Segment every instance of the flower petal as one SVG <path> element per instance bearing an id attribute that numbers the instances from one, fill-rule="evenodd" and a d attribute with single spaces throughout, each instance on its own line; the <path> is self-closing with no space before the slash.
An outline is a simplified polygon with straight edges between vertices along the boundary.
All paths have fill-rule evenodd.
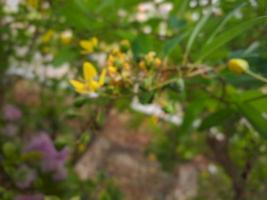
<path id="1" fill-rule="evenodd" d="M 98 39 L 96 37 L 92 37 L 94 38 L 90 38 L 92 39 L 90 40 L 94 47 L 96 47 L 98 44 Z"/>
<path id="2" fill-rule="evenodd" d="M 70 80 L 71 85 L 76 89 L 82 89 L 84 87 L 84 83 L 81 82 L 76 80 Z"/>
<path id="3" fill-rule="evenodd" d="M 88 51 L 92 51 L 92 43 L 90 41 L 86 40 L 81 40 L 80 43 L 79 43 L 82 48 Z"/>
<path id="4" fill-rule="evenodd" d="M 75 91 L 81 94 L 88 94 L 92 92 L 93 91 L 90 91 L 85 88 L 84 89 L 78 90 Z"/>
<path id="5" fill-rule="evenodd" d="M 104 69 L 102 70 L 98 83 L 100 88 L 102 85 L 104 85 L 105 81 L 106 73 L 106 69 Z"/>
<path id="6" fill-rule="evenodd" d="M 89 62 L 85 62 L 83 65 L 83 70 L 84 78 L 86 81 L 90 81 L 94 79 L 94 78 L 97 74 L 97 73 L 93 65 Z"/>
<path id="7" fill-rule="evenodd" d="M 88 91 L 86 89 L 85 84 L 79 81 L 74 80 L 70 80 L 71 85 L 73 86 L 76 92 L 83 94 L 88 93 Z"/>
<path id="8" fill-rule="evenodd" d="M 100 86 L 98 82 L 96 81 L 91 81 L 88 83 L 91 90 L 91 92 L 95 92 Z"/>
<path id="9" fill-rule="evenodd" d="M 97 45 L 98 43 L 97 37 L 96 39 L 95 37 L 89 40 L 81 40 L 80 43 L 81 48 L 82 48 L 86 51 L 82 51 L 82 53 L 92 53 Z"/>

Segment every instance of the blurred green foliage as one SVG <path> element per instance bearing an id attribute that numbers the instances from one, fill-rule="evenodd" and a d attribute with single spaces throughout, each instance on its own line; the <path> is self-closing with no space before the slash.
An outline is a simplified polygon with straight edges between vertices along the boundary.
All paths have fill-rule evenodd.
<path id="1" fill-rule="evenodd" d="M 2 111 L 5 104 L 17 104 L 23 112 L 23 118 L 15 123 L 9 123 L 4 116 L 0 117 L 1 134 L 0 139 L 0 199 L 11 199 L 22 191 L 15 186 L 16 168 L 21 164 L 38 160 L 35 155 L 22 156 L 23 148 L 30 134 L 42 130 L 48 131 L 58 150 L 68 145 L 72 153 L 68 166 L 69 175 L 66 181 L 55 184 L 47 174 L 41 175 L 29 192 L 36 191 L 63 199 L 73 198 L 110 200 L 123 199 L 122 195 L 113 182 L 104 176 L 95 180 L 81 181 L 73 171 L 73 166 L 94 139 L 96 133 L 103 125 L 110 110 L 130 111 L 137 119 L 131 126 L 138 127 L 146 116 L 135 114 L 131 106 L 134 97 L 143 105 L 159 104 L 165 119 L 156 115 L 158 122 L 150 125 L 155 134 L 147 152 L 155 154 L 162 167 L 170 173 L 176 165 L 192 160 L 198 155 L 203 155 L 216 163 L 218 168 L 217 175 L 207 172 L 200 175 L 199 194 L 195 199 L 265 199 L 267 191 L 267 174 L 266 147 L 267 125 L 267 84 L 246 73 L 238 76 L 227 69 L 227 61 L 232 58 L 241 58 L 250 62 L 250 69 L 263 77 L 267 77 L 267 42 L 266 38 L 267 24 L 267 0 L 254 1 L 244 0 L 207 1 L 189 0 L 158 1 L 122 0 L 26 0 L 19 3 L 14 11 L 5 1 L 0 1 L 0 107 Z M 49 77 L 48 72 L 42 71 L 41 67 L 59 69 L 67 63 L 72 74 L 80 74 L 83 61 L 91 61 L 98 70 L 107 67 L 107 58 L 111 53 L 114 46 L 131 59 L 129 62 L 132 70 L 128 77 L 131 81 L 112 85 L 112 77 L 108 77 L 103 90 L 98 99 L 75 95 L 68 82 L 69 76 L 65 75 L 59 78 Z M 79 45 L 80 40 L 87 40 L 96 36 L 101 43 L 93 54 L 83 54 Z M 139 68 L 139 64 L 147 59 L 150 52 L 155 52 L 156 58 L 160 59 L 160 68 L 154 67 L 145 70 Z M 25 95 L 33 100 L 29 103 L 25 103 L 14 94 L 16 82 L 20 82 L 17 91 L 27 91 L 28 87 L 37 86 Z M 13 137 L 5 135 L 6 127 L 11 124 L 17 127 L 17 135 Z M 104 66 L 94 57 L 102 53 L 106 56 Z M 179 123 L 173 124 L 169 116 L 179 117 Z M 30 76 L 29 85 L 23 86 L 23 80 Z M 72 119 L 79 124 L 79 128 L 71 125 Z M 129 47 L 121 44 L 123 40 L 129 41 Z M 40 57 L 40 62 L 36 63 L 35 56 Z M 33 66 L 35 72 L 28 71 Z M 135 91 L 136 85 L 140 91 Z M 48 186 L 53 183 L 53 187 Z"/>

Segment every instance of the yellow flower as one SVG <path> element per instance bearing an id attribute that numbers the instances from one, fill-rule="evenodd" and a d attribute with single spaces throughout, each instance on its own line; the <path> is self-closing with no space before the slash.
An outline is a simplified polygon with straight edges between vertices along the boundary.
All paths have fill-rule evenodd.
<path id="1" fill-rule="evenodd" d="M 75 91 L 81 94 L 88 94 L 93 93 L 104 85 L 106 75 L 106 71 L 105 69 L 103 70 L 102 71 L 98 80 L 96 79 L 97 77 L 97 73 L 94 67 L 91 63 L 87 62 L 86 61 L 83 65 L 83 81 L 71 80 L 70 82 L 73 87 L 74 87 Z"/>
<path id="2" fill-rule="evenodd" d="M 243 59 L 240 59 L 237 58 L 229 60 L 228 64 L 228 68 L 233 72 L 239 74 L 241 74 L 249 70 L 249 65 L 247 61 Z"/>
<path id="3" fill-rule="evenodd" d="M 98 39 L 95 37 L 92 38 L 88 40 L 82 40 L 80 41 L 80 45 L 83 50 L 82 53 L 84 54 L 88 54 L 93 52 L 94 51 L 98 44 Z"/>
<path id="4" fill-rule="evenodd" d="M 161 61 L 159 58 L 156 58 L 155 60 L 155 64 L 158 68 L 160 66 L 162 62 Z"/>
<path id="5" fill-rule="evenodd" d="M 139 62 L 139 66 L 142 70 L 147 71 L 157 68 L 159 68 L 162 63 L 161 59 L 157 57 L 156 58 L 156 53 L 152 51 L 150 52 L 149 52 L 144 56 L 143 60 Z"/>
<path id="6" fill-rule="evenodd" d="M 49 29 L 48 31 L 41 36 L 41 41 L 44 43 L 48 43 L 53 37 L 55 32 L 53 31 L 55 30 Z"/>
<path id="7" fill-rule="evenodd" d="M 129 48 L 130 44 L 129 40 L 122 40 L 120 43 L 120 45 L 124 46 L 128 48 Z"/>
<path id="8" fill-rule="evenodd" d="M 107 67 L 109 75 L 112 79 L 112 80 L 116 82 L 123 81 L 128 81 L 129 78 L 131 73 L 130 65 L 129 60 L 126 53 L 121 52 L 120 50 L 116 48 L 117 49 L 113 49 L 111 53 L 108 57 L 107 62 Z"/>
<path id="9" fill-rule="evenodd" d="M 117 71 L 116 67 L 113 66 L 109 66 L 108 69 L 109 73 L 112 74 L 116 74 L 117 72 Z"/>
<path id="10" fill-rule="evenodd" d="M 142 70 L 145 70 L 146 69 L 146 65 L 144 61 L 142 61 L 144 60 L 140 61 L 139 66 Z"/>
<path id="11" fill-rule="evenodd" d="M 73 35 L 71 31 L 69 30 L 67 30 L 63 32 L 60 34 L 60 39 L 62 43 L 66 45 L 71 43 Z"/>
<path id="12" fill-rule="evenodd" d="M 146 56 L 145 56 L 148 62 L 153 62 L 155 58 L 156 54 L 154 51 L 149 51 L 151 52 L 148 52 Z"/>

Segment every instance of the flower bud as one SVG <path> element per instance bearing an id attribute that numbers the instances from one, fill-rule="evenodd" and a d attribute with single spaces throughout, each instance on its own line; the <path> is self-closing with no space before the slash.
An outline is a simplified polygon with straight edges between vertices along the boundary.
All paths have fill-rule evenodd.
<path id="1" fill-rule="evenodd" d="M 160 59 L 158 58 L 156 58 L 154 62 L 155 62 L 156 67 L 159 67 L 161 64 L 162 63 Z"/>
<path id="2" fill-rule="evenodd" d="M 240 59 L 237 58 L 229 60 L 228 64 L 228 68 L 233 72 L 237 74 L 241 74 L 247 71 L 248 71 L 249 67 L 249 65 L 247 61 L 243 59 Z"/>
<path id="3" fill-rule="evenodd" d="M 122 40 L 120 43 L 120 47 L 122 52 L 125 52 L 129 50 L 130 48 L 130 42 L 127 40 Z"/>
<path id="4" fill-rule="evenodd" d="M 66 45 L 70 44 L 73 36 L 72 32 L 68 30 L 65 31 L 60 34 L 60 39 L 62 43 Z"/>

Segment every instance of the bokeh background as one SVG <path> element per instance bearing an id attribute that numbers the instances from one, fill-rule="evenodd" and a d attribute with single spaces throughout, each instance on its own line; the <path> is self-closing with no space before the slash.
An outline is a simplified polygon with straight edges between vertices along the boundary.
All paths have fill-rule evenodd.
<path id="1" fill-rule="evenodd" d="M 267 124 L 267 90 L 266 79 L 260 80 L 246 73 L 236 74 L 227 68 L 227 61 L 232 58 L 241 58 L 249 63 L 250 70 L 262 77 L 267 77 L 267 0 L 155 0 L 151 1 L 129 0 L 0 0 L 0 200 L 197 200 L 265 200 L 267 196 L 267 156 L 266 152 Z M 71 84 L 72 79 L 88 82 L 87 93 L 83 94 Z M 85 62 L 91 62 L 96 74 L 87 80 L 83 74 Z M 103 84 L 100 84 L 102 71 L 106 71 Z M 94 80 L 98 85 L 95 89 L 90 88 Z M 94 74 L 91 67 L 88 71 Z"/>

